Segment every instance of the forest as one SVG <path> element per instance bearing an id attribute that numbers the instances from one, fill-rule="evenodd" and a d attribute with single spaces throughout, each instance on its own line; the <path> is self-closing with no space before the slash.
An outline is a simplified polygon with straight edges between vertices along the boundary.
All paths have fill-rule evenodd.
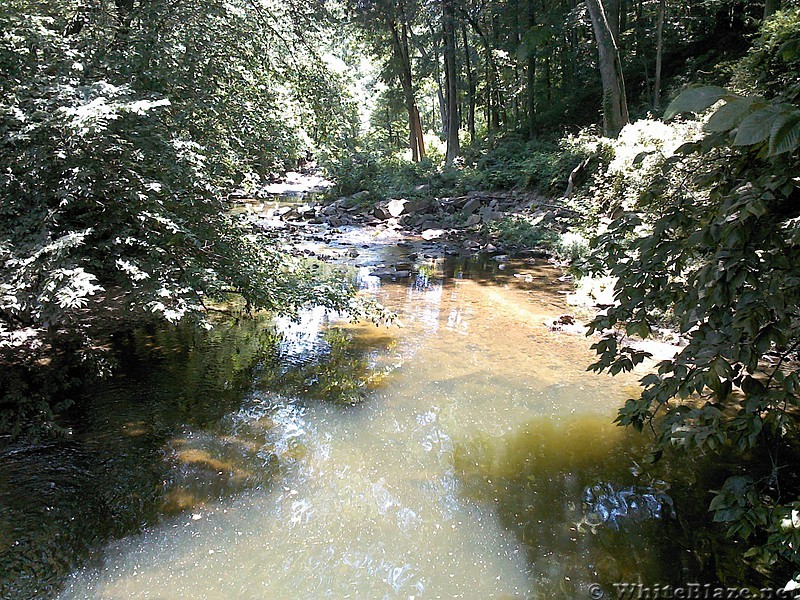
<path id="1" fill-rule="evenodd" d="M 716 533 L 713 571 L 718 582 L 739 587 L 800 589 L 800 488 L 798 422 L 800 353 L 800 3 L 789 0 L 211 0 L 3 0 L 0 17 L 0 443 L 5 453 L 67 437 L 63 416 L 79 409 L 88 384 L 114 377 L 119 364 L 113 350 L 121 332 L 164 326 L 211 332 L 234 313 L 238 327 L 257 314 L 295 322 L 315 306 L 392 329 L 395 310 L 362 293 L 345 270 L 287 250 L 290 238 L 260 227 L 233 208 L 295 172 L 310 172 L 331 182 L 314 200 L 340 220 L 381 210 L 411 229 L 436 230 L 515 257 L 550 257 L 575 291 L 596 300 L 585 317 L 594 361 L 581 368 L 622 377 L 636 370 L 641 388 L 609 417 L 648 441 L 637 461 L 645 466 L 706 456 L 727 467 L 699 496 L 707 525 Z M 675 355 L 654 360 L 647 341 L 677 340 Z M 345 361 L 313 377 L 331 380 L 333 368 L 366 369 L 366 363 Z M 460 197 L 460 208 L 437 213 L 430 206 Z M 500 198 L 487 213 L 467 201 Z M 428 207 L 423 217 L 406 216 L 412 205 Z M 289 385 L 289 376 L 275 377 L 272 386 Z M 393 212 L 397 198 L 407 207 Z"/>

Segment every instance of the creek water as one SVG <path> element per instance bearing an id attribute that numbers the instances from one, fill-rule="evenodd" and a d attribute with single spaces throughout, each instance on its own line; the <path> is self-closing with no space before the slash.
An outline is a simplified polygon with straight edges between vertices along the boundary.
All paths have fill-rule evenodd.
<path id="1" fill-rule="evenodd" d="M 44 470 L 28 488 L 49 510 L 5 512 L 9 520 L 20 519 L 37 534 L 20 534 L 20 524 L 6 523 L 3 537 L 24 536 L 17 590 L 60 590 L 63 598 L 588 598 L 598 583 L 610 594 L 613 582 L 673 582 L 703 575 L 705 567 L 686 527 L 705 512 L 705 502 L 673 487 L 693 483 L 701 469 L 665 464 L 657 470 L 641 467 L 647 438 L 612 425 L 617 408 L 636 391 L 636 376 L 609 377 L 585 372 L 594 357 L 586 337 L 546 327 L 565 310 L 559 273 L 544 263 L 513 263 L 501 270 L 492 260 L 447 258 L 417 264 L 410 279 L 383 283 L 365 266 L 390 257 L 401 260 L 406 249 L 371 246 L 352 262 L 362 287 L 399 315 L 397 325 L 349 324 L 320 309 L 306 311 L 298 323 L 257 321 L 221 327 L 208 335 L 178 330 L 138 332 L 119 342 L 125 350 L 121 375 L 92 391 L 89 407 L 75 419 L 74 443 L 31 456 L 23 450 L 0 457 L 2 466 Z M 62 569 L 72 555 L 89 556 L 67 580 L 36 588 L 42 547 Z M 0 506 L 13 504 L 0 481 Z M 102 453 L 101 468 L 86 454 Z"/>

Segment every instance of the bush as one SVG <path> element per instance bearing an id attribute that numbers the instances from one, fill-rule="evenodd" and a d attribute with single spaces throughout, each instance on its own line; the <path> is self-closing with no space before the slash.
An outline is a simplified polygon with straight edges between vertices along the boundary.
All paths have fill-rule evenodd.
<path id="1" fill-rule="evenodd" d="M 558 234 L 546 228 L 533 223 L 529 217 L 518 215 L 513 215 L 484 225 L 484 234 L 503 245 L 514 249 L 537 248 L 551 248 L 558 239 Z"/>

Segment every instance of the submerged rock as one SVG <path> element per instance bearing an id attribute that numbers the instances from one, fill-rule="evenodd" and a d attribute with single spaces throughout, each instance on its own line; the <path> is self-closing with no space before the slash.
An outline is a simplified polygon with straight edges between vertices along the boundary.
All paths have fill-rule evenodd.
<path id="1" fill-rule="evenodd" d="M 388 268 L 380 268 L 372 271 L 369 275 L 383 279 L 390 279 L 392 280 L 409 278 L 411 274 L 409 270 L 401 270 L 392 267 Z"/>
<path id="2" fill-rule="evenodd" d="M 674 504 L 671 497 L 653 488 L 632 486 L 616 489 L 612 484 L 598 483 L 585 489 L 583 495 L 584 514 L 577 528 L 582 531 L 587 527 L 594 533 L 598 527 L 603 526 L 618 530 L 628 524 L 661 519 L 665 517 L 675 518 Z"/>

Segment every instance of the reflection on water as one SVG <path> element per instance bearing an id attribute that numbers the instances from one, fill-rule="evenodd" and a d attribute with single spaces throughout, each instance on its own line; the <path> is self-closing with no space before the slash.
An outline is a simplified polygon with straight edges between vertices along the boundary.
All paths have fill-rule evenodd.
<path id="1" fill-rule="evenodd" d="M 644 441 L 610 425 L 617 406 L 632 393 L 633 378 L 612 379 L 584 372 L 592 357 L 584 337 L 549 331 L 546 325 L 563 311 L 551 271 L 537 265 L 510 265 L 503 273 L 479 263 L 455 260 L 424 265 L 409 282 L 381 285 L 365 271 L 359 273 L 362 287 L 398 313 L 400 328 L 345 324 L 321 310 L 305 312 L 299 324 L 278 321 L 275 328 L 252 322 L 242 340 L 224 339 L 204 358 L 200 341 L 164 339 L 157 333 L 127 341 L 164 357 L 161 366 L 139 360 L 140 377 L 125 376 L 87 409 L 82 438 L 104 447 L 113 458 L 132 443 L 151 453 L 125 451 L 139 466 L 124 465 L 141 480 L 125 485 L 113 480 L 98 480 L 98 495 L 140 496 L 141 510 L 84 518 L 106 533 L 117 516 L 149 523 L 140 534 L 121 538 L 92 555 L 102 558 L 76 572 L 63 592 L 63 598 L 227 598 L 562 598 L 583 597 L 595 581 L 607 586 L 616 581 L 670 581 L 700 572 L 691 559 L 665 560 L 680 550 L 682 508 L 655 473 L 637 467 Z M 187 392 L 170 395 L 148 378 L 179 384 Z M 63 461 L 79 466 L 82 460 L 61 451 Z M 119 536 L 137 528 L 128 525 L 110 533 Z M 83 477 L 97 476 L 92 466 Z"/>

